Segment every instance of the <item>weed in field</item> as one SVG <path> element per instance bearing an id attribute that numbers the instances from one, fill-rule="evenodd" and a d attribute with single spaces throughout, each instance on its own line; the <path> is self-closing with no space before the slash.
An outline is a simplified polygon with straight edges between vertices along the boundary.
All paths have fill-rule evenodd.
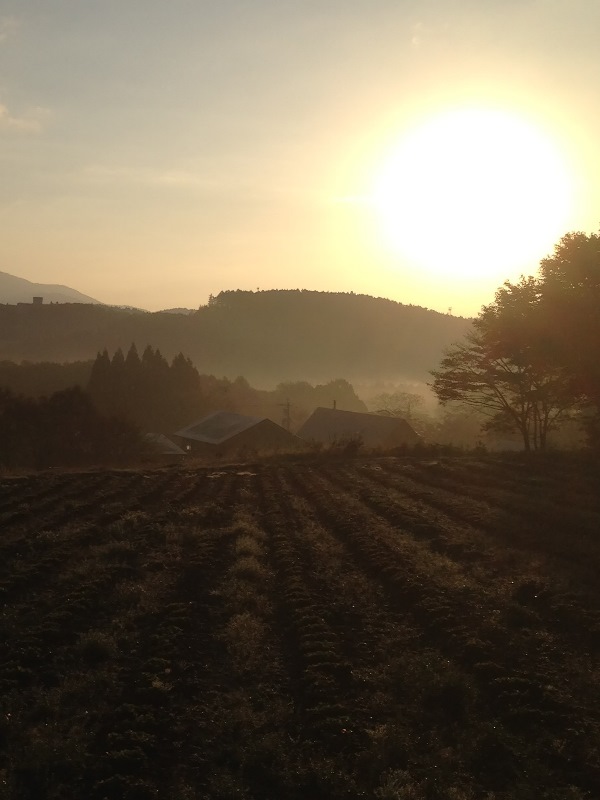
<path id="1" fill-rule="evenodd" d="M 209 796 L 212 800 L 252 800 L 252 796 L 247 788 L 244 784 L 240 775 L 233 772 L 232 768 L 228 768 L 220 765 L 216 765 L 211 771 L 207 789 Z"/>
<path id="2" fill-rule="evenodd" d="M 122 536 L 128 533 L 138 531 L 148 525 L 150 521 L 149 514 L 140 510 L 129 510 L 124 513 L 116 520 L 109 525 L 107 529 L 109 533 L 117 534 L 118 536 Z"/>
<path id="3" fill-rule="evenodd" d="M 272 604 L 269 598 L 265 593 L 257 592 L 255 583 L 234 577 L 230 577 L 219 589 L 213 591 L 212 595 L 224 601 L 230 607 L 242 611 L 246 611 L 262 618 L 266 618 L 272 614 Z"/>
<path id="4" fill-rule="evenodd" d="M 180 520 L 186 522 L 193 522 L 204 521 L 206 514 L 206 507 L 195 505 L 185 505 L 185 506 L 172 509 L 172 514 Z"/>
<path id="5" fill-rule="evenodd" d="M 411 775 L 406 770 L 390 770 L 382 776 L 380 786 L 374 791 L 374 796 L 380 800 L 427 800 L 425 782 L 414 783 Z"/>
<path id="6" fill-rule="evenodd" d="M 219 527 L 226 524 L 230 518 L 230 510 L 224 505 L 218 502 L 212 501 L 208 501 L 202 508 L 202 521 L 207 526 Z"/>
<path id="7" fill-rule="evenodd" d="M 410 734 L 406 728 L 392 722 L 378 724 L 372 728 L 366 730 L 367 740 L 365 749 L 360 753 L 358 761 L 360 768 L 369 778 L 369 783 L 375 783 L 378 777 L 387 772 L 407 763 L 411 747 Z"/>
<path id="8" fill-rule="evenodd" d="M 163 528 L 166 550 L 170 557 L 177 559 L 187 556 L 196 551 L 203 537 L 203 531 L 194 526 L 183 526 L 167 523 Z"/>
<path id="9" fill-rule="evenodd" d="M 230 656 L 236 670 L 240 672 L 252 670 L 258 666 L 264 656 L 263 649 L 266 636 L 266 630 L 264 622 L 249 612 L 243 612 L 233 616 L 226 625 L 223 635 Z"/>
<path id="10" fill-rule="evenodd" d="M 247 556 L 243 556 L 236 561 L 232 566 L 230 570 L 231 575 L 235 577 L 241 578 L 258 583 L 265 581 L 267 577 L 267 571 L 263 564 L 254 556 L 251 555 Z"/>
<path id="11" fill-rule="evenodd" d="M 114 588 L 112 595 L 113 601 L 117 608 L 121 608 L 129 610 L 134 609 L 144 602 L 147 592 L 147 588 L 142 581 L 135 580 L 123 581 Z"/>
<path id="12" fill-rule="evenodd" d="M 131 542 L 124 540 L 115 541 L 114 540 L 98 546 L 94 549 L 99 558 L 106 561 L 114 564 L 127 565 L 132 565 L 136 563 L 138 559 L 138 552 Z"/>
<path id="13" fill-rule="evenodd" d="M 115 640 L 112 636 L 99 632 L 89 632 L 81 635 L 79 641 L 79 650 L 82 658 L 88 666 L 95 666 L 104 662 L 111 658 L 115 653 L 117 648 Z"/>
<path id="14" fill-rule="evenodd" d="M 237 509 L 231 527 L 232 533 L 238 536 L 247 535 L 252 537 L 258 542 L 264 542 L 266 538 L 266 532 L 258 525 L 251 511 L 243 509 Z"/>
<path id="15" fill-rule="evenodd" d="M 234 546 L 235 555 L 253 556 L 257 558 L 264 556 L 264 549 L 254 536 L 247 535 L 240 535 L 237 539 Z"/>

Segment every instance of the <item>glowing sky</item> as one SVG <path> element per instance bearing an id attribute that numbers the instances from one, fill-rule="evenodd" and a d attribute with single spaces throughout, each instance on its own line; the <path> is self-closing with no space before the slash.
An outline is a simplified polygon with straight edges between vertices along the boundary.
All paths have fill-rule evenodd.
<path id="1" fill-rule="evenodd" d="M 535 272 L 539 260 L 567 230 L 598 231 L 600 216 L 600 61 L 597 38 L 600 27 L 600 3 L 588 0 L 267 0 L 0 0 L 0 270 L 38 282 L 66 284 L 105 302 L 155 309 L 179 306 L 196 307 L 222 289 L 295 288 L 361 292 L 460 314 L 475 314 L 503 280 Z M 388 245 L 369 202 L 369 192 L 396 142 L 433 116 L 465 106 L 490 108 L 522 117 L 558 149 L 573 181 L 573 195 L 564 229 L 550 232 L 549 244 L 521 264 L 507 256 L 506 269 L 482 255 L 481 268 L 458 275 L 450 260 L 433 271 Z M 433 238 L 442 229 L 439 204 L 433 206 L 429 229 Z M 490 231 L 489 253 L 500 251 Z"/>

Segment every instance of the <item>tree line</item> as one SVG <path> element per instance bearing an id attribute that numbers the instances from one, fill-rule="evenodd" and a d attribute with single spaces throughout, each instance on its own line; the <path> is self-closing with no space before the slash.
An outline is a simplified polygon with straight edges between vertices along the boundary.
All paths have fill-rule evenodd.
<path id="1" fill-rule="evenodd" d="M 432 372 L 432 387 L 441 403 L 456 401 L 475 407 L 486 415 L 485 427 L 489 430 L 515 432 L 521 437 L 525 451 L 546 450 L 549 444 L 549 434 L 575 418 L 584 430 L 591 445 L 600 447 L 600 235 L 575 232 L 565 235 L 555 247 L 554 253 L 541 261 L 538 276 L 524 277 L 517 283 L 506 282 L 496 293 L 494 302 L 484 307 L 463 340 L 450 347 L 438 368 Z"/>
<path id="2" fill-rule="evenodd" d="M 119 347 L 111 357 L 106 349 L 99 353 L 93 363 L 87 389 L 93 402 L 101 412 L 111 415 L 117 415 L 136 423 L 142 430 L 160 432 L 173 431 L 198 413 L 201 405 L 202 389 L 199 373 L 189 358 L 180 353 L 172 359 L 170 364 L 157 348 L 148 345 L 140 358 L 136 344 L 131 344 L 126 356 Z"/>
<path id="3" fill-rule="evenodd" d="M 316 386 L 304 381 L 280 383 L 274 390 L 261 390 L 253 388 L 245 378 L 240 376 L 233 380 L 200 373 L 189 357 L 179 352 L 169 363 L 158 348 L 148 345 L 140 356 L 134 343 L 125 355 L 119 347 L 111 356 L 106 349 L 98 354 L 92 366 L 87 388 L 94 403 L 103 413 L 121 416 L 135 423 L 144 431 L 170 433 L 214 411 L 222 410 L 267 417 L 296 429 L 318 405 L 332 405 L 334 401 L 343 409 L 366 411 L 366 407 L 356 395 L 351 385 L 345 379 L 338 379 Z"/>
<path id="4" fill-rule="evenodd" d="M 6 389 L 0 389 L 0 466 L 10 469 L 15 468 L 43 469 L 50 467 L 74 467 L 98 464 L 114 464 L 127 463 L 138 459 L 147 448 L 143 438 L 136 426 L 122 418 L 102 414 L 95 406 L 87 393 L 78 386 L 53 393 L 48 397 L 35 398 L 19 396 Z"/>
<path id="5" fill-rule="evenodd" d="M 186 353 L 202 372 L 234 379 L 241 374 L 254 386 L 274 386 L 281 380 L 323 383 L 339 375 L 354 383 L 391 380 L 427 380 L 429 369 L 438 365 L 444 348 L 465 333 L 471 321 L 386 299 L 355 294 L 293 290 L 245 291 L 223 291 L 191 314 L 155 313 L 84 304 L 62 304 L 18 307 L 0 304 L 0 360 L 40 362 L 90 361 L 106 347 L 111 355 L 120 347 L 125 354 L 132 341 L 142 350 L 148 343 L 158 348 L 169 361 L 180 352 Z"/>
<path id="6" fill-rule="evenodd" d="M 92 363 L 79 362 L 74 369 L 62 364 L 0 363 L 0 466 L 7 468 L 71 467 L 98 464 L 135 463 L 152 448 L 143 434 L 152 432 L 170 434 L 215 410 L 228 410 L 250 415 L 267 416 L 295 430 L 318 405 L 331 405 L 333 401 L 350 410 L 367 410 L 349 383 L 341 378 L 316 387 L 306 382 L 283 383 L 271 391 L 253 389 L 243 376 L 233 380 L 200 374 L 189 358 L 180 353 L 169 363 L 157 347 L 147 346 L 140 357 L 136 345 L 132 344 L 125 355 L 119 347 L 111 356 L 105 348 Z M 61 388 L 69 378 L 82 384 Z"/>

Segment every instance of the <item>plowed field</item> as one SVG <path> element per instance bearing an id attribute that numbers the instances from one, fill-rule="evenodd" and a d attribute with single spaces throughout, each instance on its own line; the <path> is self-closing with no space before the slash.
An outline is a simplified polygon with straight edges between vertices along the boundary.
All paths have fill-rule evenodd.
<path id="1" fill-rule="evenodd" d="M 250 798 L 379 798 L 459 800 L 514 798 L 568 800 L 600 797 L 600 499 L 598 471 L 571 460 L 536 462 L 468 458 L 430 462 L 399 458 L 270 462 L 229 467 L 36 475 L 0 481 L 0 686 L 0 797 L 20 800 Z"/>

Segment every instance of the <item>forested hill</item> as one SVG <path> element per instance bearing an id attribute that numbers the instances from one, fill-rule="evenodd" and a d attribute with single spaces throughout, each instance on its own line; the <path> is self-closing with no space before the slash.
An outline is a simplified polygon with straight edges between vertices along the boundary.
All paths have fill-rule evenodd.
<path id="1" fill-rule="evenodd" d="M 257 386 L 287 380 L 327 380 L 339 376 L 349 380 L 426 379 L 430 370 L 438 365 L 444 349 L 463 336 L 470 326 L 470 320 L 384 299 L 361 295 L 300 290 L 244 291 L 223 291 L 197 311 L 186 316 L 161 312 L 151 313 L 84 304 L 0 306 L 0 360 L 73 361 L 93 358 L 99 350 L 127 349 L 134 341 L 140 351 L 148 344 L 158 348 L 169 359 L 182 350 L 202 373 L 231 377 L 242 375 Z"/>

